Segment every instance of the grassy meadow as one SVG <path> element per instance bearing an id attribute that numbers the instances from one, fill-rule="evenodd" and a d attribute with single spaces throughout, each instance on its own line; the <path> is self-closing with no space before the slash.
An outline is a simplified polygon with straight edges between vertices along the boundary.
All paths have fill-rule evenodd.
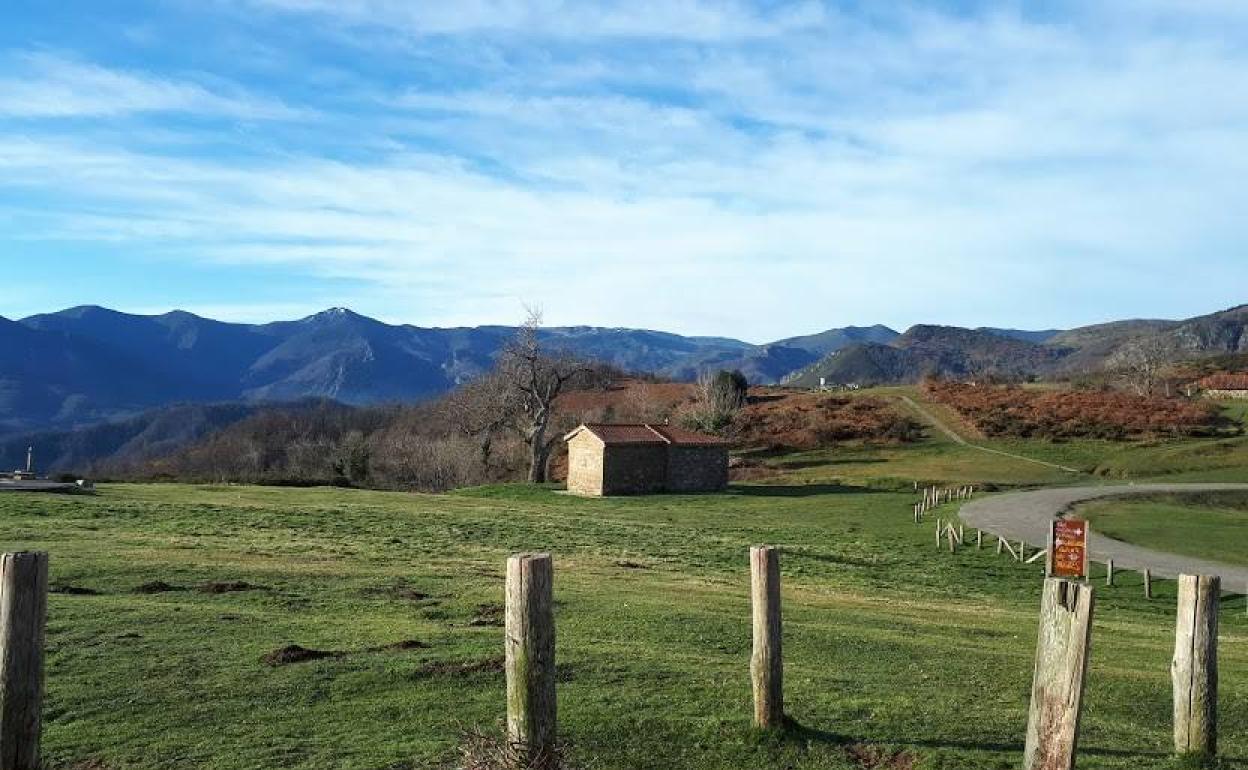
<path id="1" fill-rule="evenodd" d="M 1231 492 L 1191 495 L 1153 495 L 1114 500 L 1093 501 L 1080 506 L 1079 513 L 1093 522 L 1098 531 L 1113 538 L 1143 546 L 1188 555 L 1212 559 L 1230 564 L 1248 565 L 1248 494 Z"/>
<path id="2" fill-rule="evenodd" d="M 0 547 L 48 549 L 52 556 L 45 749 L 51 768 L 354 768 L 374 770 L 451 767 L 465 730 L 498 727 L 504 715 L 501 616 L 504 560 L 512 551 L 548 550 L 555 555 L 561 730 L 577 768 L 1012 768 L 1020 766 L 1042 570 L 969 548 L 954 555 L 935 551 L 931 528 L 911 523 L 912 482 L 971 482 L 1003 486 L 1084 482 L 1089 478 L 932 439 L 910 447 L 845 449 L 770 458 L 776 477 L 720 495 L 581 500 L 548 488 L 501 486 L 441 495 L 221 486 L 105 485 L 95 497 L 0 496 Z M 1143 600 L 1138 577 L 1124 573 L 1114 588 L 1100 587 L 1079 763 L 1080 768 L 1171 768 L 1169 663 L 1173 642 L 1173 586 L 1162 582 L 1152 603 Z M 787 704 L 794 726 L 782 737 L 750 730 L 748 546 L 758 542 L 783 547 Z M 1225 768 L 1248 767 L 1248 622 L 1241 597 L 1227 599 L 1222 628 L 1222 744 Z M 1015 445 L 1043 459 L 1094 457 L 1096 446 Z M 1161 446 L 1145 466 L 1189 473 L 1188 457 Z"/>

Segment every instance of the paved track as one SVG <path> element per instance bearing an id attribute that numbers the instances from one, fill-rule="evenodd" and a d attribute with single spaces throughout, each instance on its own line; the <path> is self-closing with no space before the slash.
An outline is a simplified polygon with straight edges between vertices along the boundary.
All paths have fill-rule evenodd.
<path id="1" fill-rule="evenodd" d="M 991 496 L 972 501 L 962 506 L 959 516 L 966 524 L 1013 541 L 1022 540 L 1037 548 L 1047 548 L 1048 525 L 1051 520 L 1066 514 L 1076 503 L 1105 497 L 1160 493 L 1232 490 L 1248 491 L 1248 484 L 1216 483 L 1143 484 L 1124 486 L 1094 486 L 1055 488 Z M 1147 568 L 1156 576 L 1174 578 L 1180 573 L 1191 574 L 1221 575 L 1225 590 L 1240 592 L 1248 585 L 1248 568 L 1146 549 L 1096 534 L 1093 528 L 1090 546 L 1092 559 L 1101 563 L 1112 556 L 1117 567 L 1139 570 Z"/>

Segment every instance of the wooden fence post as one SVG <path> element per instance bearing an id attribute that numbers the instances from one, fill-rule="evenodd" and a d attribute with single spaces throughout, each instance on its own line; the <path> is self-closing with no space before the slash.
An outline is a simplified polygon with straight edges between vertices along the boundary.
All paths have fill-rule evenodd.
<path id="1" fill-rule="evenodd" d="M 550 554 L 520 554 L 508 558 L 506 575 L 505 652 L 508 740 L 520 766 L 527 768 L 553 768 L 557 760 L 556 750 L 557 730 L 556 724 L 555 629 L 553 610 L 553 566 Z"/>
<path id="2" fill-rule="evenodd" d="M 17 552 L 0 555 L 0 770 L 39 770 L 44 671 L 43 662 L 48 583 L 48 555 L 44 552 Z"/>
<path id="3" fill-rule="evenodd" d="M 936 548 L 939 550 L 942 544 L 942 520 L 938 517 L 936 520 L 936 534 L 935 538 Z"/>
<path id="4" fill-rule="evenodd" d="M 1085 584 L 1047 577 L 1044 585 L 1031 700 L 1025 745 L 1024 770 L 1070 770 L 1074 769 L 1083 692 L 1087 669 L 1095 589 Z"/>
<path id="5" fill-rule="evenodd" d="M 1114 559 L 1108 558 L 1106 565 L 1107 569 L 1106 582 L 1107 586 L 1114 586 Z"/>
<path id="6" fill-rule="evenodd" d="M 1146 599 L 1152 599 L 1152 584 L 1151 571 L 1147 568 L 1143 570 L 1143 579 L 1144 595 Z"/>
<path id="7" fill-rule="evenodd" d="M 983 545 L 983 531 L 978 529 L 977 528 L 976 545 L 977 550 L 982 549 Z"/>
<path id="8" fill-rule="evenodd" d="M 1178 580 L 1178 603 L 1175 652 L 1172 664 L 1175 751 L 1180 755 L 1211 759 L 1217 755 L 1217 700 L 1218 678 L 1217 655 L 1220 592 L 1220 577 L 1181 575 Z"/>
<path id="9" fill-rule="evenodd" d="M 779 554 L 775 547 L 757 546 L 750 550 L 753 623 L 753 652 L 751 660 L 751 676 L 754 700 L 754 725 L 762 729 L 780 729 L 784 725 L 782 632 Z"/>

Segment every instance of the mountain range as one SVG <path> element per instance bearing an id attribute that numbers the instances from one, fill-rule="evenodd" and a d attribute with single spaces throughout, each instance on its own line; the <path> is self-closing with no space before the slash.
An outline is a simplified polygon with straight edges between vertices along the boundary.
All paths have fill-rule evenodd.
<path id="1" fill-rule="evenodd" d="M 221 322 L 178 311 L 156 316 L 132 315 L 90 305 L 16 320 L 0 319 L 0 435 L 72 428 L 130 418 L 150 408 L 181 404 L 288 402 L 308 398 L 327 398 L 354 405 L 434 397 L 488 369 L 501 347 L 516 333 L 513 327 L 428 328 L 386 324 L 339 307 L 298 320 L 256 325 Z M 884 326 L 848 327 L 756 345 L 725 337 L 690 337 L 650 330 L 583 326 L 544 328 L 540 333 L 547 346 L 630 370 L 690 381 L 706 370 L 740 369 L 751 382 L 815 386 L 818 382 L 871 384 L 914 381 L 928 374 L 960 376 L 994 373 L 1016 376 L 1059 376 L 1116 366 L 1134 349 L 1147 345 L 1173 359 L 1248 352 L 1248 305 L 1184 321 L 1127 321 L 1063 331 L 1035 331 L 919 325 L 901 334 Z"/>

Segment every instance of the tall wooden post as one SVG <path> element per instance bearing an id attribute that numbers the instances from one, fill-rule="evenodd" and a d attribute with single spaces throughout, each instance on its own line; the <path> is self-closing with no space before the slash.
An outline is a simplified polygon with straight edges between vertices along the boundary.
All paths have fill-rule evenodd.
<path id="1" fill-rule="evenodd" d="M 505 656 L 508 740 L 522 768 L 553 768 L 556 761 L 556 733 L 555 628 L 553 613 L 553 566 L 550 554 L 521 554 L 510 557 L 507 563 L 505 622 Z"/>
<path id="2" fill-rule="evenodd" d="M 1114 559 L 1108 558 L 1106 565 L 1107 570 L 1106 579 L 1106 586 L 1114 586 L 1114 572 L 1115 574 Z"/>
<path id="3" fill-rule="evenodd" d="M 1044 586 L 1031 701 L 1025 746 L 1024 770 L 1072 770 L 1075 766 L 1078 732 L 1089 651 L 1094 599 L 1093 589 L 1090 585 L 1047 577 Z"/>
<path id="4" fill-rule="evenodd" d="M 1172 664 L 1175 750 L 1177 754 L 1212 759 L 1217 754 L 1217 700 L 1218 678 L 1217 653 L 1220 591 L 1220 577 L 1181 575 L 1178 580 L 1178 604 L 1175 653 Z"/>
<path id="5" fill-rule="evenodd" d="M 753 651 L 750 668 L 754 701 L 754 725 L 763 729 L 781 729 L 784 723 L 782 633 L 779 553 L 774 547 L 756 546 L 750 550 L 753 635 Z"/>
<path id="6" fill-rule="evenodd" d="M 0 770 L 39 770 L 43 687 L 43 652 L 45 633 L 48 580 L 48 555 L 43 552 L 17 552 L 0 555 Z"/>
<path id="7" fill-rule="evenodd" d="M 1146 599 L 1152 599 L 1152 578 L 1150 569 L 1147 568 L 1143 570 L 1143 581 L 1144 595 Z"/>

